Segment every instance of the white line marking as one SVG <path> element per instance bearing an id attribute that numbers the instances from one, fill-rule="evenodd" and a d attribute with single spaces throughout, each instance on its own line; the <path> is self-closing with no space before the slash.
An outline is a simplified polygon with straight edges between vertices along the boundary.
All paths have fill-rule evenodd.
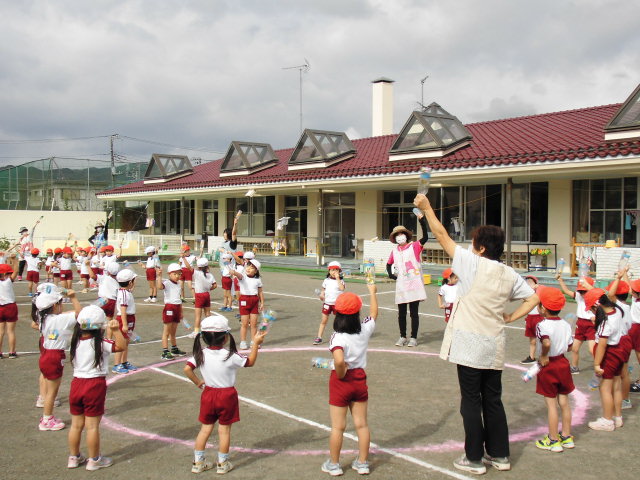
<path id="1" fill-rule="evenodd" d="M 458 473 L 429 463 L 408 455 L 386 448 L 380 446 L 374 442 L 370 442 L 370 446 L 389 455 L 406 461 L 430 470 L 435 471 L 459 480 L 472 480 L 472 478 Z M 331 427 L 290 413 L 240 395 L 237 397 L 244 402 L 265 410 L 269 412 L 277 414 L 301 423 L 323 430 L 327 432 L 331 432 Z M 150 370 L 170 376 L 189 383 L 193 383 L 188 378 L 162 369 L 157 367 L 151 367 Z M 358 441 L 358 436 L 345 432 L 343 436 L 356 442 Z"/>

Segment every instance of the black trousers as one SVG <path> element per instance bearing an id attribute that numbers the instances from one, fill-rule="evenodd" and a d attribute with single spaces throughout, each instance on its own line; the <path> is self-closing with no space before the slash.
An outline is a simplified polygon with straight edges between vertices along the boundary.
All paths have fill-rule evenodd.
<path id="1" fill-rule="evenodd" d="M 461 399 L 460 412 L 462 416 L 465 433 L 465 452 L 468 459 L 472 461 L 480 461 L 484 453 L 494 457 L 509 457 L 508 425 L 501 397 L 502 390 L 501 381 L 502 370 L 479 369 L 457 365 L 458 378 L 461 392 Z"/>
<path id="2" fill-rule="evenodd" d="M 419 325 L 419 316 L 418 312 L 419 306 L 420 301 L 415 301 L 410 303 L 398 304 L 398 321 L 400 332 L 400 336 L 406 338 L 407 324 L 407 304 L 409 308 L 411 320 L 411 338 L 417 338 L 417 336 Z"/>
<path id="3" fill-rule="evenodd" d="M 21 277 L 23 274 L 24 269 L 26 265 L 26 260 L 20 260 L 19 263 L 19 270 L 18 275 Z"/>

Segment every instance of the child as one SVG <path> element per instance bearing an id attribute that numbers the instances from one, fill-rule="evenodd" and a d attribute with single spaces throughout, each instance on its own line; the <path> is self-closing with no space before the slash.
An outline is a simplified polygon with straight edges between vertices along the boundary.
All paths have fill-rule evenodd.
<path id="1" fill-rule="evenodd" d="M 157 303 L 157 298 L 156 273 L 156 268 L 160 266 L 160 261 L 156 253 L 156 248 L 152 246 L 148 246 L 145 250 L 147 257 L 145 265 L 146 276 L 149 286 L 149 296 L 143 301 L 147 303 Z"/>
<path id="2" fill-rule="evenodd" d="M 319 297 L 323 303 L 321 321 L 317 336 L 312 343 L 317 346 L 323 342 L 322 337 L 330 315 L 335 312 L 335 304 L 338 297 L 345 289 L 345 283 L 342 278 L 342 272 L 340 262 L 333 261 L 328 264 L 328 272 L 322 284 L 322 290 Z"/>
<path id="3" fill-rule="evenodd" d="M 621 333 L 620 346 L 623 350 L 624 362 L 621 373 L 622 409 L 630 409 L 632 406 L 629 396 L 631 382 L 628 364 L 633 347 L 633 343 L 629 333 L 632 325 L 631 314 L 631 308 L 626 302 L 630 289 L 629 283 L 621 279 L 626 277 L 626 269 L 617 273 L 616 279 L 611 282 L 607 288 L 607 294 L 609 298 L 621 308 L 623 312 L 623 316 L 621 324 Z"/>
<path id="4" fill-rule="evenodd" d="M 630 311 L 631 319 L 631 327 L 628 333 L 631 339 L 632 344 L 632 348 L 635 352 L 638 363 L 640 363 L 640 279 L 629 281 L 630 289 L 632 296 L 632 302 Z M 640 380 L 636 380 L 635 384 L 632 384 L 630 390 L 636 393 L 640 393 Z"/>
<path id="5" fill-rule="evenodd" d="M 185 282 L 186 282 L 195 299 L 195 294 L 194 290 L 192 286 L 192 279 L 193 266 L 197 258 L 191 252 L 189 245 L 182 245 L 182 253 L 179 259 L 179 263 L 181 267 L 182 271 L 182 276 L 180 281 L 181 291 L 181 297 L 184 302 L 185 294 L 185 290 L 184 286 Z"/>
<path id="6" fill-rule="evenodd" d="M 232 264 L 232 269 L 234 269 L 240 273 L 243 271 L 245 264 L 243 251 L 239 251 L 235 252 L 231 252 L 233 259 Z M 235 296 L 235 302 L 238 306 L 239 304 L 241 293 L 237 277 L 233 277 L 233 285 L 232 296 Z"/>
<path id="7" fill-rule="evenodd" d="M 51 265 L 54 260 L 54 258 L 53 249 L 49 248 L 46 252 L 45 266 L 46 278 L 46 282 L 48 283 L 52 283 L 53 281 L 53 277 L 51 269 Z"/>
<path id="8" fill-rule="evenodd" d="M 117 292 L 116 305 L 117 319 L 120 330 L 125 340 L 125 344 L 122 351 L 115 354 L 112 372 L 119 374 L 125 374 L 131 371 L 135 371 L 138 369 L 128 361 L 128 347 L 134 331 L 136 319 L 135 314 L 136 312 L 135 301 L 132 293 L 137 275 L 131 269 L 124 269 L 117 273 L 116 280 L 120 287 Z"/>
<path id="9" fill-rule="evenodd" d="M 233 280 L 230 272 L 232 268 L 231 265 L 232 255 L 229 253 L 225 253 L 221 255 L 221 280 L 223 292 L 223 307 L 219 310 L 229 312 L 233 310 L 232 306 L 233 302 L 232 293 L 232 286 Z"/>
<path id="10" fill-rule="evenodd" d="M 440 309 L 444 309 L 445 317 L 445 322 L 448 323 L 452 311 L 453 305 L 457 298 L 458 284 L 457 286 L 458 279 L 457 275 L 453 272 L 451 268 L 447 268 L 442 273 L 443 283 L 438 293 L 438 304 Z"/>
<path id="11" fill-rule="evenodd" d="M 73 274 L 71 268 L 73 261 L 73 251 L 71 247 L 66 246 L 62 250 L 62 255 L 57 261 L 58 266 L 60 270 L 60 276 L 61 286 L 67 289 L 71 289 L 72 287 Z"/>
<path id="12" fill-rule="evenodd" d="M 536 327 L 543 317 L 538 310 L 538 305 L 530 311 L 525 320 L 525 330 L 524 335 L 529 338 L 530 342 L 528 356 L 519 363 L 526 365 L 536 363 L 536 359 L 535 355 L 536 349 Z M 527 284 L 535 291 L 536 291 L 539 285 L 538 278 L 532 275 L 527 275 L 525 278 Z"/>
<path id="13" fill-rule="evenodd" d="M 194 330 L 190 335 L 191 338 L 195 338 L 199 331 L 202 318 L 210 316 L 211 298 L 209 291 L 214 290 L 217 286 L 215 279 L 211 273 L 209 273 L 208 260 L 205 258 L 198 258 L 196 263 L 197 268 L 192 274 L 195 299 L 195 321 Z"/>
<path id="14" fill-rule="evenodd" d="M 114 319 L 117 295 L 119 286 L 116 277 L 120 269 L 119 263 L 113 262 L 109 263 L 103 274 L 96 275 L 93 271 L 90 271 L 91 279 L 96 280 L 98 285 L 98 299 L 102 309 L 105 313 L 108 320 Z"/>
<path id="15" fill-rule="evenodd" d="M 621 370 L 624 362 L 623 357 L 623 349 L 618 346 L 621 336 L 622 309 L 609 299 L 604 290 L 595 288 L 586 293 L 584 299 L 586 308 L 595 314 L 596 322 L 596 346 L 594 350 L 594 374 L 603 377 L 599 389 L 603 412 L 603 416 L 594 421 L 587 423 L 590 429 L 605 431 L 612 431 L 616 428 L 622 427 L 623 423 L 621 413 Z"/>
<path id="16" fill-rule="evenodd" d="M 89 286 L 90 274 L 89 270 L 90 266 L 91 251 L 91 247 L 87 247 L 86 249 L 79 249 L 78 252 L 77 258 L 79 274 L 83 287 L 82 293 L 87 293 L 89 290 Z"/>
<path id="17" fill-rule="evenodd" d="M 63 297 L 58 288 L 54 287 L 48 291 L 37 293 L 35 304 L 37 311 L 37 323 L 43 340 L 39 364 L 44 381 L 44 391 L 43 414 L 39 422 L 39 431 L 56 431 L 65 428 L 65 423 L 53 416 L 54 403 L 62 380 L 65 352 L 69 345 L 79 312 L 82 308 L 73 290 L 66 291 L 67 297 L 71 299 L 74 311 L 63 313 L 62 301 Z"/>
<path id="18" fill-rule="evenodd" d="M 62 256 L 62 248 L 54 248 L 54 255 L 53 260 L 51 264 L 51 270 L 54 284 L 57 285 L 60 283 L 60 274 L 59 261 Z"/>
<path id="19" fill-rule="evenodd" d="M 180 295 L 180 279 L 182 275 L 182 269 L 178 263 L 173 263 L 168 266 L 168 271 L 169 279 L 162 281 L 162 267 L 156 267 L 157 277 L 156 282 L 157 288 L 164 291 L 164 300 L 165 304 L 162 315 L 163 326 L 162 339 L 162 345 L 163 351 L 161 357 L 162 360 L 173 360 L 175 356 L 183 356 L 187 353 L 177 348 L 176 332 L 178 324 L 181 320 L 183 315 L 182 310 L 182 301 Z M 171 351 L 169 351 L 168 341 L 171 341 Z"/>
<path id="20" fill-rule="evenodd" d="M 237 353 L 235 341 L 231 334 L 227 319 L 218 313 L 203 319 L 201 326 L 202 331 L 196 337 L 193 348 L 193 356 L 188 360 L 184 370 L 185 375 L 199 388 L 204 390 L 201 395 L 199 421 L 203 424 L 195 441 L 194 460 L 191 473 L 200 473 L 213 467 L 213 463 L 206 460 L 204 454 L 206 443 L 214 429 L 215 422 L 218 421 L 219 448 L 217 466 L 217 474 L 224 474 L 234 468 L 229 460 L 230 435 L 231 425 L 239 420 L 239 409 L 237 392 L 234 386 L 238 368 L 255 366 L 258 353 L 258 348 L 263 341 L 266 332 L 256 334 L 253 339 L 251 351 L 248 358 Z M 202 381 L 193 371 L 199 367 L 203 378 Z M 203 349 L 200 342 L 201 336 L 207 346 Z"/>
<path id="21" fill-rule="evenodd" d="M 8 356 L 11 360 L 17 358 L 15 329 L 18 318 L 18 311 L 13 284 L 17 278 L 18 270 L 18 263 L 14 254 L 9 257 L 10 264 L 0 264 L 0 359 L 4 358 L 2 351 L 5 333 L 6 330 L 8 336 L 9 352 Z"/>
<path id="22" fill-rule="evenodd" d="M 102 309 L 95 305 L 90 305 L 80 310 L 70 346 L 70 356 L 74 369 L 74 373 L 69 396 L 70 412 L 73 417 L 68 437 L 68 443 L 70 452 L 67 468 L 77 468 L 86 461 L 86 469 L 92 471 L 111 466 L 113 461 L 109 458 L 101 456 L 99 426 L 103 415 L 107 389 L 106 382 L 109 354 L 121 351 L 124 347 L 124 339 L 120 331 L 116 320 L 112 320 L 109 326 L 116 336 L 114 341 L 103 338 L 104 328 L 107 324 L 107 319 Z M 84 457 L 80 452 L 81 435 L 86 426 L 87 433 L 87 446 L 89 458 Z"/>
<path id="23" fill-rule="evenodd" d="M 26 278 L 28 282 L 28 296 L 32 297 L 36 290 L 39 282 L 40 269 L 41 261 L 38 256 L 40 252 L 37 248 L 33 248 L 29 253 L 25 253 L 25 258 L 26 262 L 27 272 Z"/>
<path id="24" fill-rule="evenodd" d="M 107 270 L 108 265 L 117 261 L 118 256 L 114 254 L 114 247 L 111 245 L 107 245 L 103 247 L 104 251 L 104 255 L 101 258 L 101 267 L 103 270 Z M 120 251 L 121 254 L 121 248 Z"/>
<path id="25" fill-rule="evenodd" d="M 571 326 L 558 316 L 567 301 L 559 289 L 540 286 L 536 291 L 540 301 L 539 309 L 542 318 L 536 326 L 537 347 L 541 369 L 537 376 L 536 392 L 544 397 L 547 408 L 549 429 L 549 434 L 535 443 L 536 447 L 553 452 L 562 452 L 564 448 L 574 448 L 574 440 L 571 434 L 571 409 L 568 396 L 575 388 L 572 378 L 569 362 L 564 355 L 568 350 L 573 342 Z M 558 433 L 558 405 L 562 415 L 562 434 Z"/>
<path id="26" fill-rule="evenodd" d="M 254 337 L 257 332 L 257 326 L 258 312 L 262 311 L 264 305 L 263 286 L 259 272 L 261 264 L 258 260 L 252 259 L 245 266 L 241 273 L 239 270 L 231 270 L 231 274 L 238 279 L 240 293 L 239 302 L 239 311 L 241 316 L 240 345 L 240 349 L 244 350 L 248 348 L 246 340 L 247 332 L 247 328 L 250 324 L 251 336 Z"/>
<path id="27" fill-rule="evenodd" d="M 331 457 L 321 465 L 321 470 L 333 476 L 343 475 L 339 460 L 346 423 L 347 408 L 351 411 L 358 438 L 359 455 L 352 463 L 352 468 L 362 475 L 370 473 L 368 459 L 370 440 L 370 433 L 367 421 L 368 389 L 366 379 L 367 349 L 370 337 L 373 333 L 378 312 L 377 291 L 375 284 L 367 286 L 371 296 L 369 314 L 361 323 L 360 318 L 361 298 L 352 292 L 346 292 L 338 297 L 335 307 L 334 332 L 330 340 L 329 348 L 333 355 L 334 365 L 330 374 L 329 389 L 330 414 L 332 426 L 329 444 Z"/>
<path id="28" fill-rule="evenodd" d="M 595 338 L 596 334 L 595 329 L 594 316 L 589 310 L 585 308 L 584 297 L 586 291 L 592 287 L 595 282 L 593 278 L 589 277 L 581 277 L 578 281 L 575 293 L 568 289 L 559 273 L 556 277 L 563 293 L 574 298 L 577 305 L 577 310 L 576 312 L 577 318 L 572 349 L 571 374 L 579 374 L 579 350 L 583 342 L 587 340 L 589 353 L 592 353 L 595 343 Z"/>

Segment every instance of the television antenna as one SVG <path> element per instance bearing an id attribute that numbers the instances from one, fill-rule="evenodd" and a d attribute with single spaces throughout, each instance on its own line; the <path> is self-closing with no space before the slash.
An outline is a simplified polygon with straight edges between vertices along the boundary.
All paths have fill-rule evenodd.
<path id="1" fill-rule="evenodd" d="M 425 81 L 429 78 L 429 75 L 426 75 L 425 77 L 420 80 L 421 84 L 421 100 L 420 105 L 423 110 L 424 108 L 424 85 Z"/>
<path id="2" fill-rule="evenodd" d="M 307 73 L 311 68 L 310 63 L 305 57 L 304 59 L 304 64 L 288 67 L 283 67 L 282 70 L 288 70 L 295 69 L 299 70 L 299 90 L 300 120 L 300 132 L 302 135 L 303 129 L 303 73 Z"/>

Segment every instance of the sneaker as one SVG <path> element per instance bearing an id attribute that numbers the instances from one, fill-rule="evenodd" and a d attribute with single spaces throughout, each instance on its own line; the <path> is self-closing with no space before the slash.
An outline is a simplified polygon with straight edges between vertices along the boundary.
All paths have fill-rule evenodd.
<path id="1" fill-rule="evenodd" d="M 632 404 L 630 400 L 628 399 L 623 399 L 621 408 L 624 409 L 628 409 L 632 408 Z"/>
<path id="2" fill-rule="evenodd" d="M 89 291 L 89 289 L 85 288 L 81 290 L 81 293 L 88 293 Z"/>
<path id="3" fill-rule="evenodd" d="M 216 473 L 219 474 L 223 474 L 227 473 L 233 469 L 233 465 L 232 464 L 229 460 L 225 460 L 225 461 L 221 463 L 217 463 L 217 468 Z"/>
<path id="4" fill-rule="evenodd" d="M 313 345 L 318 345 L 322 343 L 323 341 L 321 337 L 316 337 L 313 342 Z"/>
<path id="5" fill-rule="evenodd" d="M 588 423 L 589 428 L 594 430 L 605 431 L 615 431 L 615 424 L 613 420 L 608 420 L 602 417 L 601 417 L 596 420 Z"/>
<path id="6" fill-rule="evenodd" d="M 535 444 L 536 447 L 543 450 L 547 450 L 553 452 L 563 452 L 563 446 L 560 438 L 553 440 L 547 435 L 541 439 L 536 441 Z"/>
<path id="7" fill-rule="evenodd" d="M 631 384 L 630 388 L 630 392 L 635 393 L 640 393 L 640 383 L 636 382 L 636 383 Z"/>
<path id="8" fill-rule="evenodd" d="M 527 356 L 526 358 L 519 362 L 522 364 L 525 365 L 536 363 L 536 360 L 531 357 L 532 356 Z"/>
<path id="9" fill-rule="evenodd" d="M 45 421 L 43 417 L 40 419 L 39 426 L 39 430 L 44 431 L 57 431 L 65 428 L 65 423 L 58 419 L 52 416 L 47 420 Z"/>
<path id="10" fill-rule="evenodd" d="M 613 420 L 614 422 L 615 428 L 619 428 L 623 427 L 624 424 L 622 416 L 613 416 Z"/>
<path id="11" fill-rule="evenodd" d="M 204 471 L 209 470 L 213 468 L 213 463 L 204 459 L 202 460 L 197 462 L 193 462 L 191 472 L 197 474 L 197 473 L 201 473 Z"/>
<path id="12" fill-rule="evenodd" d="M 157 299 L 158 298 L 154 297 L 152 298 L 151 298 L 150 302 L 153 303 L 157 303 Z"/>
<path id="13" fill-rule="evenodd" d="M 412 337 L 409 341 L 407 345 L 409 347 L 416 347 L 418 344 L 417 339 Z"/>
<path id="14" fill-rule="evenodd" d="M 22 276 L 18 276 L 17 279 L 17 281 L 22 281 Z"/>
<path id="15" fill-rule="evenodd" d="M 481 462 L 473 462 L 468 459 L 465 454 L 461 456 L 453 462 L 454 467 L 461 470 L 480 475 L 486 473 L 486 469 L 485 465 Z"/>
<path id="16" fill-rule="evenodd" d="M 138 369 L 138 368 L 127 361 L 122 364 L 128 371 L 137 371 Z"/>
<path id="17" fill-rule="evenodd" d="M 144 298 L 143 302 L 148 303 L 152 301 L 152 299 L 153 298 L 149 297 L 145 299 Z"/>
<path id="18" fill-rule="evenodd" d="M 16 352 L 11 352 L 8 354 L 8 358 L 10 359 L 14 359 L 18 358 L 18 357 Z"/>
<path id="19" fill-rule="evenodd" d="M 368 461 L 362 462 L 360 462 L 357 458 L 352 462 L 351 467 L 352 469 L 357 471 L 358 474 L 363 475 L 368 475 L 370 472 L 370 466 Z"/>
<path id="20" fill-rule="evenodd" d="M 568 437 L 564 437 L 561 433 L 559 436 L 560 442 L 563 448 L 567 449 L 571 449 L 575 448 L 574 439 L 575 438 L 571 435 L 566 436 Z"/>
<path id="21" fill-rule="evenodd" d="M 400 346 L 398 347 L 404 346 L 407 344 L 407 340 L 406 337 L 400 337 L 396 343 L 395 342 L 395 346 Z"/>
<path id="22" fill-rule="evenodd" d="M 44 398 L 40 395 L 38 395 L 37 398 L 35 406 L 38 408 L 43 408 L 44 406 Z"/>
<path id="23" fill-rule="evenodd" d="M 223 311 L 227 311 L 227 308 L 224 306 L 223 306 L 218 310 Z"/>
<path id="24" fill-rule="evenodd" d="M 327 473 L 332 476 L 338 476 L 343 475 L 343 471 L 339 464 L 340 463 L 331 463 L 330 459 L 328 460 L 327 460 L 322 464 L 321 469 L 323 472 Z"/>
<path id="25" fill-rule="evenodd" d="M 241 341 L 239 347 L 239 349 L 244 350 L 248 349 L 248 346 L 246 341 Z"/>
<path id="26" fill-rule="evenodd" d="M 67 468 L 77 468 L 84 463 L 87 459 L 81 453 L 76 456 L 77 455 L 72 455 L 68 457 L 68 463 Z"/>
<path id="27" fill-rule="evenodd" d="M 119 374 L 126 374 L 128 373 L 128 369 L 122 364 L 117 364 L 119 365 L 114 365 L 114 367 L 112 369 L 112 373 Z"/>
<path id="28" fill-rule="evenodd" d="M 485 464 L 490 465 L 500 471 L 506 471 L 511 469 L 510 461 L 508 457 L 493 457 L 487 454 L 485 454 L 482 459 L 482 462 Z"/>
<path id="29" fill-rule="evenodd" d="M 30 292 L 26 295 L 29 297 L 33 297 L 33 293 L 31 292 Z"/>
<path id="30" fill-rule="evenodd" d="M 570 370 L 571 374 L 579 374 L 580 372 L 579 367 L 575 366 L 570 366 Z"/>
<path id="31" fill-rule="evenodd" d="M 168 361 L 169 360 L 173 360 L 174 358 L 174 356 L 168 351 L 164 351 L 161 356 L 161 359 L 164 360 Z"/>
<path id="32" fill-rule="evenodd" d="M 3 359 L 4 357 L 2 352 L 0 352 L 0 359 Z"/>
<path id="33" fill-rule="evenodd" d="M 111 458 L 102 456 L 99 456 L 97 460 L 90 458 L 87 461 L 86 470 L 93 471 L 111 466 L 113 462 Z"/>
<path id="34" fill-rule="evenodd" d="M 174 356 L 185 356 L 186 354 L 186 352 L 181 350 L 177 347 L 172 347 L 171 350 L 171 354 Z"/>

